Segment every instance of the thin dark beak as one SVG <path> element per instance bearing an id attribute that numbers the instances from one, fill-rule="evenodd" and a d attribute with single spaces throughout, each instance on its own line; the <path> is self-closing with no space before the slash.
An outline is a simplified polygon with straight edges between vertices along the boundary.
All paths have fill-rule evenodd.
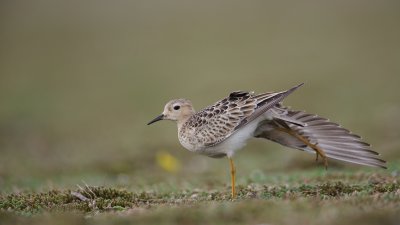
<path id="1" fill-rule="evenodd" d="M 162 114 L 158 116 L 149 122 L 147 125 L 149 125 L 156 122 L 164 119 L 164 115 Z"/>

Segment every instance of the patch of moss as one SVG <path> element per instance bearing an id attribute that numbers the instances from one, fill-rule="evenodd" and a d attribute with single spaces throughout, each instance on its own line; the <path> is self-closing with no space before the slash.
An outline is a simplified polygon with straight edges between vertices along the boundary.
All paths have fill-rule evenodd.
<path id="1" fill-rule="evenodd" d="M 190 205 L 201 202 L 226 202 L 231 200 L 229 191 L 187 191 L 167 193 L 146 192 L 138 193 L 134 193 L 119 189 L 100 187 L 86 187 L 78 190 L 54 190 L 42 193 L 17 193 L 8 195 L 0 196 L 0 211 L 9 211 L 25 215 L 37 214 L 44 211 L 55 212 L 68 212 L 75 211 L 84 213 L 88 213 L 110 211 L 122 211 L 127 209 L 140 208 L 147 208 L 156 206 L 185 205 Z M 355 199 L 358 197 L 381 196 L 389 201 L 390 200 L 400 201 L 400 186 L 398 182 L 384 183 L 369 183 L 362 185 L 351 185 L 340 182 L 332 183 L 328 182 L 314 185 L 305 184 L 297 186 L 264 186 L 250 185 L 246 187 L 238 186 L 238 200 L 255 199 L 265 200 L 270 199 L 287 199 L 292 200 L 304 198 L 316 199 L 337 199 L 351 197 Z"/>
<path id="2" fill-rule="evenodd" d="M 134 206 L 137 198 L 137 196 L 124 190 L 119 190 L 110 188 L 96 187 L 89 187 L 77 191 L 65 190 L 64 191 L 58 190 L 53 190 L 43 193 L 17 193 L 4 196 L 0 196 L 0 210 L 17 212 L 22 213 L 35 213 L 43 211 L 74 211 L 89 212 L 95 210 L 104 210 L 126 208 L 130 208 Z M 72 193 L 77 193 L 81 194 L 82 198 L 77 197 Z"/>

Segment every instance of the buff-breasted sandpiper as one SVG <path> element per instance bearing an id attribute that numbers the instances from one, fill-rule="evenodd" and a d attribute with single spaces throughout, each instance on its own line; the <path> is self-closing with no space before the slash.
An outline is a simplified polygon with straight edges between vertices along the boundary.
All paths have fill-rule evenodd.
<path id="1" fill-rule="evenodd" d="M 148 125 L 160 120 L 169 120 L 176 121 L 178 128 L 178 135 L 181 145 L 190 151 L 216 158 L 227 157 L 230 163 L 231 179 L 231 188 L 232 198 L 235 198 L 235 168 L 233 160 L 234 153 L 245 145 L 247 140 L 253 137 L 267 139 L 288 147 L 316 154 L 316 160 L 320 156 L 323 160 L 326 168 L 328 158 L 369 166 L 386 168 L 386 162 L 378 157 L 379 154 L 371 149 L 370 145 L 362 141 L 360 136 L 352 133 L 338 124 L 316 115 L 290 109 L 281 104 L 284 98 L 304 84 L 300 84 L 286 91 L 256 94 L 252 92 L 238 91 L 230 93 L 229 96 L 196 113 L 191 102 L 185 99 L 177 99 L 169 101 L 165 106 L 163 113 L 148 123 Z"/>

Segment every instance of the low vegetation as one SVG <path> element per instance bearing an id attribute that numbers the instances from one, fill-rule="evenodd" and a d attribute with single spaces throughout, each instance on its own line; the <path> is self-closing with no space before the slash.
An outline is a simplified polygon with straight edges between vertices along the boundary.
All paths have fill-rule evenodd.
<path id="1" fill-rule="evenodd" d="M 109 211 L 118 211 L 136 208 L 149 208 L 162 205 L 176 205 L 195 204 L 201 202 L 205 202 L 214 201 L 218 202 L 231 201 L 229 192 L 208 191 L 186 191 L 175 193 L 162 194 L 151 192 L 134 193 L 124 190 L 102 187 L 87 187 L 76 190 L 54 190 L 42 193 L 22 193 L 6 195 L 0 197 L 0 210 L 14 212 L 18 214 L 33 214 L 48 211 L 79 211 L 83 213 L 93 213 Z M 336 183 L 326 183 L 319 185 L 303 185 L 291 187 L 287 186 L 250 185 L 246 187 L 239 187 L 238 192 L 238 197 L 235 201 L 240 201 L 252 199 L 273 200 L 294 200 L 302 198 L 310 198 L 316 200 L 343 199 L 372 196 L 375 198 L 384 198 L 400 204 L 400 183 L 372 183 L 364 185 L 351 185 L 338 182 Z"/>
<path id="2" fill-rule="evenodd" d="M 241 224 L 245 222 L 257 223 L 268 222 L 290 224 L 294 222 L 316 224 L 326 219 L 331 218 L 326 224 L 336 224 L 345 219 L 349 221 L 361 221 L 366 224 L 380 222 L 391 224 L 400 219 L 397 213 L 400 212 L 400 184 L 397 179 L 389 176 L 375 178 L 361 184 L 354 184 L 342 182 L 319 182 L 312 184 L 262 185 L 256 183 L 238 187 L 238 198 L 233 201 L 230 197 L 229 186 L 220 190 L 185 190 L 170 192 L 161 192 L 149 191 L 136 193 L 127 190 L 107 187 L 84 186 L 71 190 L 52 190 L 40 193 L 26 192 L 0 195 L 0 218 L 14 222 L 24 222 L 51 223 L 55 217 L 61 217 L 66 221 L 78 220 L 82 223 L 93 223 L 109 221 L 120 222 L 134 221 L 141 222 L 155 222 L 189 224 L 195 221 L 199 223 L 224 222 Z M 341 219 L 332 219 L 332 213 L 342 217 Z M 290 219 L 285 217 L 289 212 L 291 215 Z M 109 215 L 121 215 L 117 217 Z M 48 215 L 52 215 L 50 220 Z"/>

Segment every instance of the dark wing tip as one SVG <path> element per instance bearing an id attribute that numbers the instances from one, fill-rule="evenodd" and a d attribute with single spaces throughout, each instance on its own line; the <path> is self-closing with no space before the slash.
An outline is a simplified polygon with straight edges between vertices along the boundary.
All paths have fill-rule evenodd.
<path id="1" fill-rule="evenodd" d="M 243 91 L 238 90 L 240 91 L 235 91 L 231 93 L 230 92 L 229 98 L 236 98 L 243 97 L 249 94 L 249 92 Z"/>
<path id="2" fill-rule="evenodd" d="M 383 163 L 382 161 L 380 165 L 377 165 L 375 166 L 383 169 L 388 169 L 387 164 L 387 162 L 383 160 L 382 159 Z"/>
<path id="3" fill-rule="evenodd" d="M 289 89 L 288 92 L 291 92 L 304 85 L 306 83 L 303 83 L 305 82 L 301 83 Z"/>

